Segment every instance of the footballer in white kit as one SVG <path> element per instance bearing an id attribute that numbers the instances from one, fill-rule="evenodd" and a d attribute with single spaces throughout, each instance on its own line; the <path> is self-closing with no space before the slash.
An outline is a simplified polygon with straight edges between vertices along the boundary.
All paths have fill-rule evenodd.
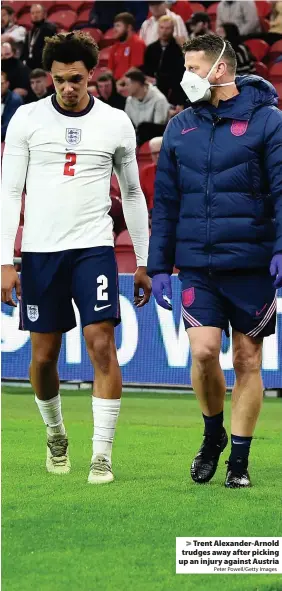
<path id="1" fill-rule="evenodd" d="M 56 90 L 54 95 L 19 108 L 9 124 L 3 158 L 2 181 L 2 301 L 15 306 L 11 291 L 15 287 L 20 303 L 20 327 L 31 332 L 32 354 L 30 377 L 38 407 L 47 429 L 47 470 L 55 474 L 64 474 L 70 471 L 67 436 L 63 422 L 57 365 L 63 333 L 72 329 L 76 325 L 72 299 L 77 304 L 89 356 L 95 371 L 95 378 L 92 402 L 94 422 L 93 450 L 88 483 L 105 483 L 113 480 L 111 453 L 114 434 L 120 407 L 121 391 L 121 375 L 117 360 L 113 329 L 120 321 L 118 274 L 114 250 L 112 219 L 109 214 L 111 206 L 110 181 L 113 168 L 118 178 L 121 190 L 124 215 L 136 254 L 137 266 L 134 282 L 135 303 L 139 308 L 149 300 L 151 287 L 146 271 L 148 248 L 148 217 L 145 199 L 140 187 L 135 151 L 136 147 L 135 131 L 125 112 L 111 108 L 87 93 L 87 84 L 98 59 L 98 49 L 91 37 L 80 32 L 56 35 L 46 40 L 43 56 L 43 67 L 51 72 Z M 25 215 L 22 245 L 22 270 L 20 281 L 13 265 L 14 242 L 20 215 L 22 192 L 26 186 Z"/>

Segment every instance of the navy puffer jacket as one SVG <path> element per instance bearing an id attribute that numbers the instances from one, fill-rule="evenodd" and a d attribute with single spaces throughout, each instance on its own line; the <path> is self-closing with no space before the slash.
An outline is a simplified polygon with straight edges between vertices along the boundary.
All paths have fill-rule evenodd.
<path id="1" fill-rule="evenodd" d="M 276 106 L 278 102 L 277 93 L 271 84 L 257 76 L 236 77 L 236 83 L 240 94 L 227 101 L 220 101 L 218 108 L 203 102 L 193 107 L 188 108 L 171 120 L 165 132 L 156 175 L 154 205 L 148 265 L 148 273 L 152 276 L 160 272 L 171 273 L 174 265 L 181 270 L 191 267 L 204 268 L 211 270 L 226 270 L 268 267 L 273 253 L 282 251 L 282 113 Z"/>

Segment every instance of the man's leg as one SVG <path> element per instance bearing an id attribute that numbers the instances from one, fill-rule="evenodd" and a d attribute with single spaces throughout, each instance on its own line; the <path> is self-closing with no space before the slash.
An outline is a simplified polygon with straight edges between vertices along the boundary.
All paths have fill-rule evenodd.
<path id="1" fill-rule="evenodd" d="M 188 328 L 187 331 L 190 343 L 192 358 L 192 368 L 191 373 L 192 381 L 192 385 L 200 404 L 205 424 L 205 438 L 201 448 L 193 462 L 191 468 L 191 476 L 196 482 L 203 483 L 208 482 L 212 477 L 216 470 L 220 454 L 227 444 L 227 437 L 225 429 L 223 427 L 223 411 L 225 392 L 225 381 L 223 373 L 219 363 L 219 357 L 221 345 L 222 329 L 213 327 L 198 327 L 196 328 Z"/>
<path id="2" fill-rule="evenodd" d="M 114 335 L 114 323 L 110 320 L 89 325 L 84 328 L 84 335 L 88 352 L 95 371 L 95 377 L 92 402 L 94 424 L 93 445 L 93 451 L 90 472 L 88 482 L 93 483 L 104 483 L 112 481 L 114 477 L 111 470 L 112 460 L 112 448 L 116 425 L 120 409 L 122 387 L 121 372 L 118 363 Z"/>
<path id="3" fill-rule="evenodd" d="M 249 452 L 253 434 L 260 411 L 263 398 L 263 386 L 261 374 L 262 352 L 263 338 L 253 338 L 233 330 L 233 362 L 236 378 L 236 380 L 232 394 L 231 445 L 231 454 L 229 460 L 229 477 L 227 473 L 226 487 L 245 487 L 250 485 L 247 469 Z"/>
<path id="4" fill-rule="evenodd" d="M 32 353 L 32 358 L 30 368 L 30 378 L 31 384 L 35 393 L 35 399 L 40 413 L 44 422 L 47 427 L 47 454 L 46 467 L 48 471 L 57 474 L 64 474 L 70 472 L 70 463 L 67 450 L 68 443 L 61 410 L 61 402 L 59 390 L 59 378 L 57 368 L 57 364 L 61 346 L 62 335 L 59 331 L 54 333 L 31 333 Z"/>

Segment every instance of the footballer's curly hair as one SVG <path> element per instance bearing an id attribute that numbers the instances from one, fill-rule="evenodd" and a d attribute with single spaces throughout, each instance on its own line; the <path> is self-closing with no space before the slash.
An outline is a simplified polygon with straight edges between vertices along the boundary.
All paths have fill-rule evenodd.
<path id="1" fill-rule="evenodd" d="M 96 66 L 98 62 L 99 50 L 97 44 L 91 36 L 80 31 L 74 31 L 76 32 L 64 33 L 60 33 L 52 37 L 45 37 L 45 43 L 43 51 L 42 63 L 44 70 L 50 72 L 54 60 L 62 63 L 69 64 L 78 61 L 82 61 L 88 71 L 89 71 Z"/>

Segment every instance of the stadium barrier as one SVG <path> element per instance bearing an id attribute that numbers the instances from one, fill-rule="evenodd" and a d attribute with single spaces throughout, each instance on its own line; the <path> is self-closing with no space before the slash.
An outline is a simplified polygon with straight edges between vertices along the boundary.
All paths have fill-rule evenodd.
<path id="1" fill-rule="evenodd" d="M 155 304 L 154 297 L 143 309 L 136 309 L 133 304 L 133 275 L 121 274 L 120 279 L 120 296 L 122 323 L 116 330 L 116 340 L 118 352 L 118 359 L 122 369 L 124 384 L 175 386 L 190 386 L 190 374 L 191 358 L 188 340 L 180 313 L 180 283 L 176 275 L 172 277 L 173 293 L 173 312 L 166 311 Z M 27 380 L 30 357 L 30 341 L 29 332 L 18 331 L 19 315 L 19 307 L 12 308 L 2 304 L 2 378 L 7 380 L 12 379 Z M 91 382 L 93 378 L 92 368 L 88 358 L 81 331 L 80 320 L 76 308 L 77 327 L 64 336 L 59 362 L 59 370 L 61 379 L 66 381 Z M 276 334 L 265 339 L 263 353 L 263 380 L 266 389 L 282 389 L 282 289 L 278 293 L 278 318 Z M 234 384 L 234 373 L 232 367 L 232 353 L 231 342 L 224 334 L 220 359 L 228 387 Z"/>

